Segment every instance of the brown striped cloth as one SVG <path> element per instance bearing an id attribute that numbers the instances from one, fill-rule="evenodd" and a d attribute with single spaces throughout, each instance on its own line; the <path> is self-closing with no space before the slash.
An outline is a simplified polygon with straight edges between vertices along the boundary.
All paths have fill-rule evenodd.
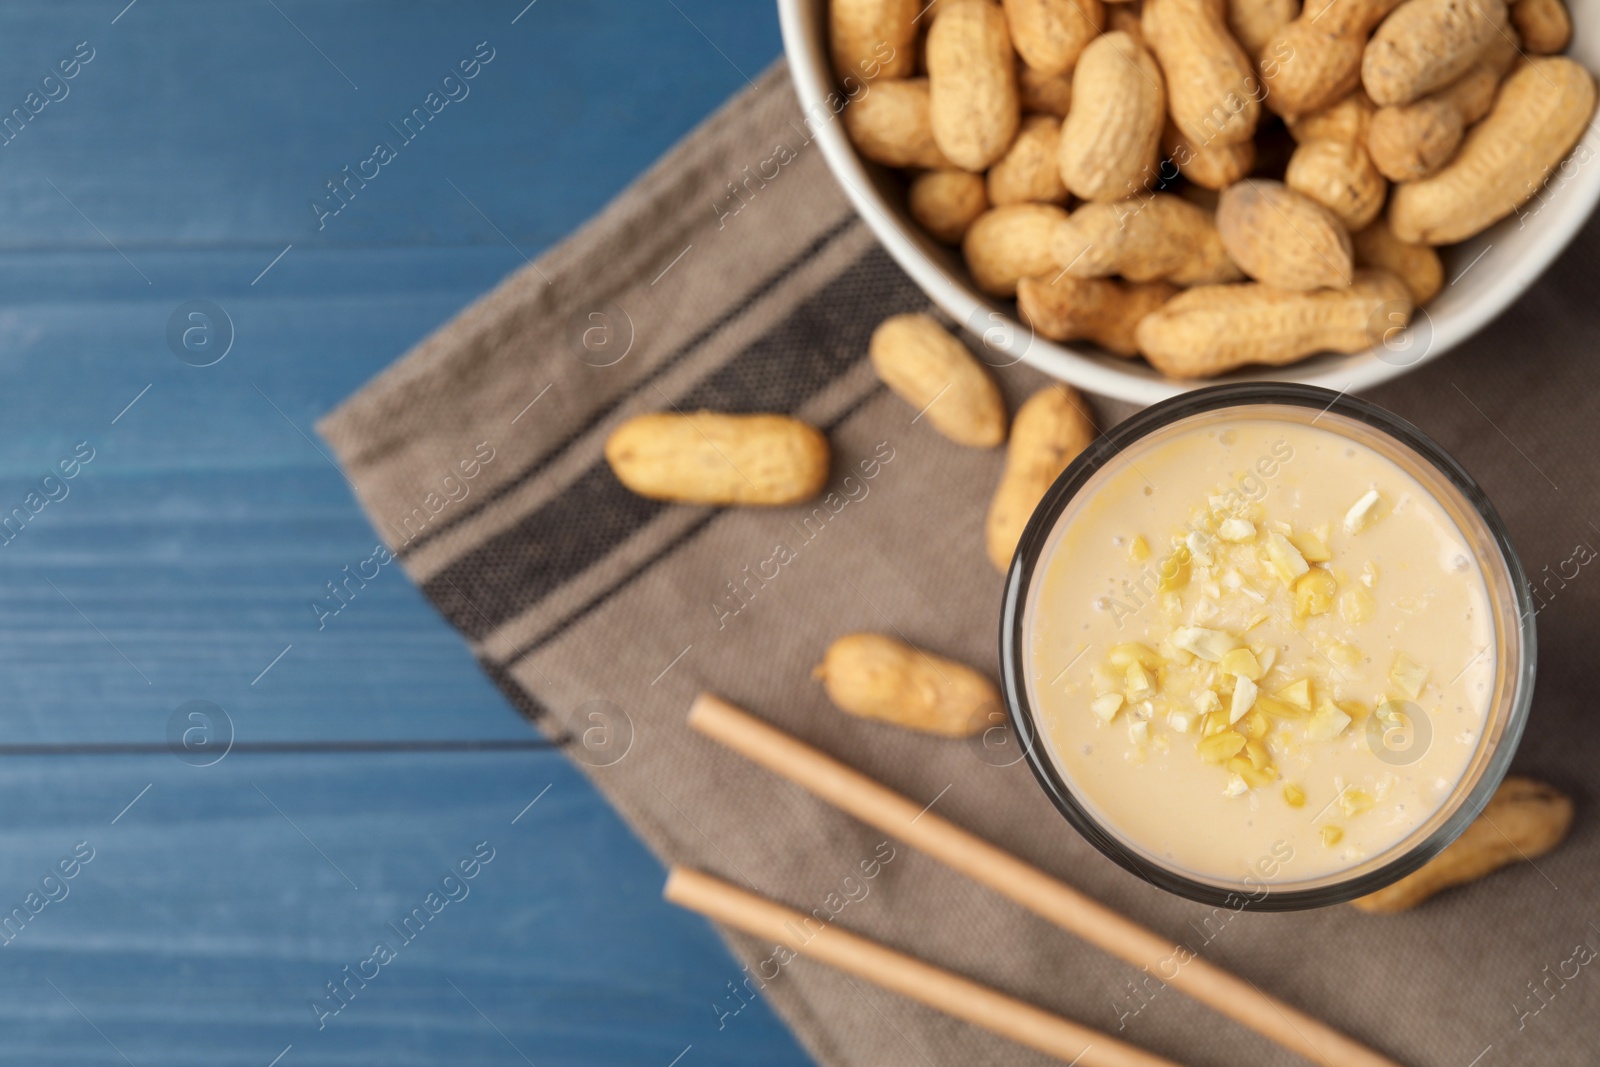
<path id="1" fill-rule="evenodd" d="M 1600 739 L 1593 666 L 1600 570 L 1584 565 L 1600 542 L 1596 366 L 1589 317 L 1599 249 L 1592 226 L 1526 299 L 1471 343 L 1373 395 L 1453 450 L 1496 499 L 1541 590 L 1539 702 L 1517 766 L 1577 795 L 1579 822 L 1564 849 L 1396 917 L 1370 917 L 1348 908 L 1278 915 L 1210 909 L 1163 894 L 1102 859 L 1060 819 L 1024 767 L 975 747 L 852 719 L 834 710 L 809 672 L 831 639 L 850 630 L 884 631 L 994 671 L 1001 585 L 983 550 L 982 520 L 1003 456 L 949 444 L 877 382 L 864 356 L 871 329 L 887 315 L 929 306 L 852 213 L 808 136 L 781 65 L 722 109 L 580 232 L 461 313 L 320 423 L 376 527 L 515 706 L 566 748 L 662 861 L 699 868 L 1189 1065 L 1286 1064 L 1301 1062 L 1119 962 L 692 733 L 683 719 L 694 694 L 709 689 L 763 716 L 1180 942 L 1409 1064 L 1448 1067 L 1592 1063 L 1600 1040 L 1600 973 L 1585 963 L 1600 946 L 1600 825 L 1589 805 Z M 605 436 L 631 415 L 667 409 L 790 412 L 828 430 L 836 455 L 828 494 L 812 506 L 729 511 L 651 502 L 625 492 L 602 459 Z M 765 996 L 819 1062 L 830 1065 L 1037 1064 L 1043 1057 L 804 958 L 776 966 L 773 946 L 724 931 L 744 967 L 704 992 L 706 1043 L 739 1022 L 743 1002 Z M 1012 405 L 1042 380 L 1016 366 L 999 372 Z M 1097 401 L 1106 424 L 1129 409 Z"/>

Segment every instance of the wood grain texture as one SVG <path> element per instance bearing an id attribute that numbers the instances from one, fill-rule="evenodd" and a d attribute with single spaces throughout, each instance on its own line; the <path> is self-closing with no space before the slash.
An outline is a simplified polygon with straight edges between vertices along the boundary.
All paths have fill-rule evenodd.
<path id="1" fill-rule="evenodd" d="M 720 0 L 659 4 L 385 3 L 29 2 L 0 9 L 0 112 L 19 105 L 81 40 L 95 56 L 0 152 L 0 510 L 10 513 L 80 441 L 95 457 L 0 549 L 0 744 L 160 745 L 175 707 L 202 698 L 227 709 L 240 743 L 532 740 L 533 735 L 394 563 L 322 624 L 310 604 L 372 552 L 377 538 L 312 429 L 313 421 L 477 295 L 571 230 L 779 52 L 772 11 Z M 667 1063 L 692 1043 L 691 1063 L 805 1062 L 793 1040 L 759 1001 L 719 1024 L 711 1007 L 741 973 L 707 926 L 658 900 L 661 870 L 562 755 L 547 751 L 254 754 L 242 749 L 203 769 L 167 755 L 1 755 L 0 901 L 17 905 L 79 840 L 96 855 L 0 952 L 8 1062 L 265 1065 L 292 1043 L 280 1067 L 322 1063 Z M 308 1004 L 483 839 L 497 850 L 462 900 L 451 904 L 321 1031 Z M 496 57 L 321 229 L 309 203 L 346 164 L 354 168 L 483 41 Z M 199 368 L 176 359 L 165 338 L 169 315 L 187 299 L 210 299 L 232 319 L 236 340 L 221 363 Z M 513 826 L 511 820 L 547 784 L 551 790 Z"/>

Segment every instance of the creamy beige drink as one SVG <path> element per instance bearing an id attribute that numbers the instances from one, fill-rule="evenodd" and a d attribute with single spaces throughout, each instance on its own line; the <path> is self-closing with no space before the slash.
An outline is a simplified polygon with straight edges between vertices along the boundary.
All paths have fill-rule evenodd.
<path id="1" fill-rule="evenodd" d="M 1136 442 L 1093 477 L 1059 518 L 1039 564 L 1022 640 L 1032 706 L 1050 757 L 1077 801 L 1125 847 L 1188 877 L 1219 885 L 1270 872 L 1279 882 L 1310 882 L 1379 859 L 1436 821 L 1489 745 L 1499 663 L 1494 609 L 1477 546 L 1415 464 L 1333 416 L 1313 423 L 1314 410 L 1273 417 L 1270 407 L 1185 419 Z"/>

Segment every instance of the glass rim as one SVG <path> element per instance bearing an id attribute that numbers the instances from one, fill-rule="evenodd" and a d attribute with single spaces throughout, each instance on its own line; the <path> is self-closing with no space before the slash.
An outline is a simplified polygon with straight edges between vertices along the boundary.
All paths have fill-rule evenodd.
<path id="1" fill-rule="evenodd" d="M 1233 907 L 1248 894 L 1248 906 L 1265 911 L 1301 910 L 1346 902 L 1377 890 L 1418 869 L 1456 839 L 1479 814 L 1506 775 L 1530 714 L 1536 662 L 1536 615 L 1526 574 L 1502 519 L 1479 484 L 1451 455 L 1413 424 L 1369 401 L 1319 387 L 1281 382 L 1249 382 L 1201 388 L 1147 407 L 1098 437 L 1059 474 L 1030 517 L 1006 573 L 1000 623 L 1000 664 L 1003 700 L 1030 770 L 1063 817 L 1093 846 L 1124 869 L 1159 888 L 1205 904 Z M 1341 415 L 1385 435 L 1429 465 L 1459 492 L 1468 508 L 1476 512 L 1501 559 L 1515 605 L 1519 660 L 1499 741 L 1482 761 L 1479 776 L 1465 795 L 1453 795 L 1455 807 L 1426 838 L 1381 865 L 1349 878 L 1307 888 L 1275 890 L 1269 885 L 1226 887 L 1192 878 L 1127 846 L 1075 797 L 1066 778 L 1051 757 L 1027 691 L 1026 645 L 1021 636 L 1033 580 L 1051 546 L 1057 521 L 1090 479 L 1116 457 L 1151 434 L 1185 419 L 1226 408 L 1264 405 L 1310 408 Z"/>

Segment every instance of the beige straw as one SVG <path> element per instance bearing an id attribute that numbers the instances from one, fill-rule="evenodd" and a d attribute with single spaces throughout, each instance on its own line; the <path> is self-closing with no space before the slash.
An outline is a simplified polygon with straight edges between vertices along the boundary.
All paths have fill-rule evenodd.
<path id="1" fill-rule="evenodd" d="M 1396 1063 L 1172 942 L 792 736 L 713 695 L 700 694 L 687 717 L 693 728 L 863 821 L 928 854 L 1135 967 L 1154 967 L 1162 961 L 1180 961 L 1173 974 L 1160 973 L 1160 980 L 1305 1058 L 1328 1067 L 1399 1067 Z"/>
<path id="2" fill-rule="evenodd" d="M 669 873 L 663 896 L 669 901 L 774 944 L 815 959 L 1036 1050 L 1082 1067 L 1176 1067 L 1173 1062 L 1143 1051 L 1100 1032 L 1049 1013 L 1027 1003 L 833 925 L 807 931 L 808 916 L 704 873 L 674 866 Z"/>

